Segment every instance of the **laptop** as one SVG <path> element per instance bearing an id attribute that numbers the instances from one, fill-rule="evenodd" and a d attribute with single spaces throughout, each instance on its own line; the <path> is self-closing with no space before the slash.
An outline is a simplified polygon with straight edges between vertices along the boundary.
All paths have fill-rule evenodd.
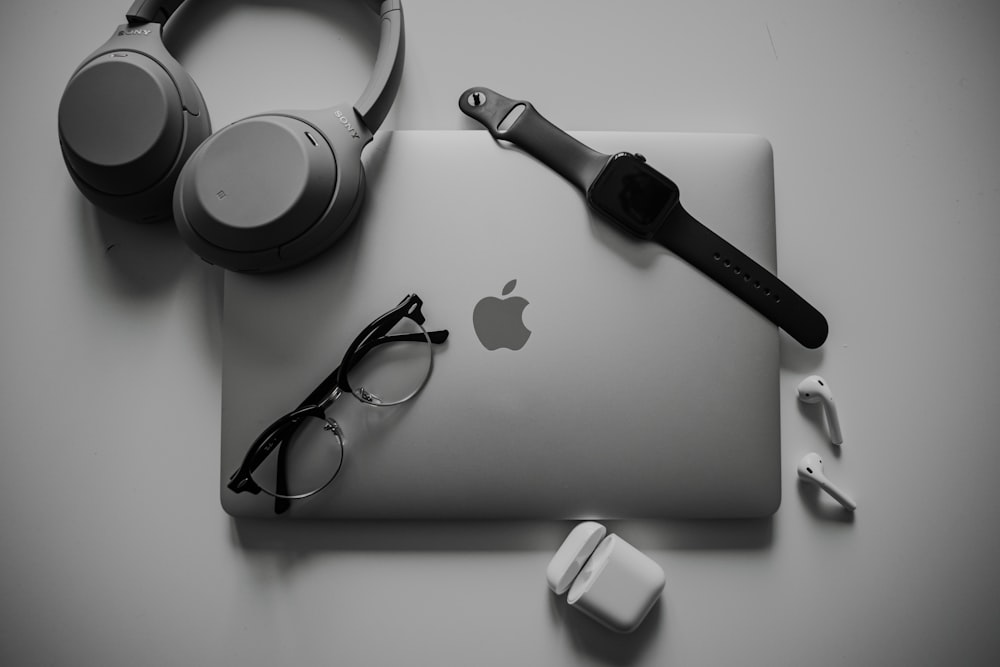
<path id="1" fill-rule="evenodd" d="M 271 422 L 297 406 L 337 365 L 357 333 L 412 292 L 422 299 L 427 329 L 449 329 L 448 342 L 434 346 L 432 374 L 420 393 L 405 405 L 379 409 L 342 396 L 329 411 L 345 431 L 344 466 L 330 487 L 307 499 L 292 501 L 283 516 L 319 519 L 744 518 L 769 516 L 780 504 L 779 339 L 776 327 L 721 287 L 659 245 L 630 239 L 591 212 L 580 193 L 541 163 L 481 131 L 398 131 L 381 135 L 366 153 L 369 193 L 358 220 L 328 253 L 297 269 L 272 275 L 225 274 L 221 486 L 222 508 L 235 517 L 276 517 L 273 497 L 232 492 L 225 486 L 257 435 Z M 577 132 L 578 139 L 602 152 L 636 151 L 678 184 L 684 208 L 774 272 L 776 268 L 773 165 L 770 143 L 753 135 L 598 132 Z M 476 329 L 473 313 L 480 301 L 519 298 L 527 302 L 511 329 L 527 329 L 527 340 L 497 343 Z"/>

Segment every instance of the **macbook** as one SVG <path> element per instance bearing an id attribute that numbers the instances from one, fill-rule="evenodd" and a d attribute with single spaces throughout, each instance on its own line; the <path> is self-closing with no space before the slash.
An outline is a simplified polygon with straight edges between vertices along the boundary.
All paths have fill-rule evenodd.
<path id="1" fill-rule="evenodd" d="M 234 493 L 225 486 L 257 435 L 274 420 L 296 407 L 339 363 L 350 343 L 367 324 L 412 292 L 422 298 L 427 330 L 448 329 L 448 341 L 433 347 L 433 369 L 420 394 L 400 406 L 373 407 L 343 396 L 327 412 L 344 432 L 343 467 L 331 485 L 309 499 L 290 501 L 285 516 L 317 518 L 734 518 L 770 516 L 780 503 L 780 451 L 777 329 L 752 309 L 661 246 L 628 238 L 587 209 L 582 193 L 517 148 L 494 141 L 485 131 L 399 131 L 385 134 L 366 152 L 371 189 L 358 220 L 328 253 L 295 270 L 267 275 L 225 274 L 221 470 L 221 501 L 226 512 L 238 517 L 275 517 L 275 500 L 264 494 Z M 599 152 L 636 151 L 679 185 L 684 208 L 772 271 L 776 271 L 773 165 L 769 142 L 752 135 L 584 132 L 573 134 Z"/>

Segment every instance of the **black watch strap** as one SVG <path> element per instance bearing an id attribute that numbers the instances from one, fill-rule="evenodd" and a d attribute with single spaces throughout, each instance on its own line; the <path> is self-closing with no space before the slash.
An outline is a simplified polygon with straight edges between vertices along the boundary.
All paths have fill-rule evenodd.
<path id="1" fill-rule="evenodd" d="M 652 238 L 717 282 L 785 331 L 805 347 L 816 348 L 825 343 L 829 325 L 821 313 L 769 271 L 693 217 L 678 203 Z M 547 120 L 528 102 L 509 99 L 487 88 L 477 87 L 465 91 L 458 102 L 462 111 L 485 126 L 493 137 L 513 143 L 556 171 L 585 193 L 612 158 L 584 145 Z"/>
<path id="2" fill-rule="evenodd" d="M 459 105 L 464 113 L 484 125 L 495 139 L 508 141 L 516 145 L 557 172 L 584 192 L 602 170 L 610 156 L 596 151 L 578 141 L 544 118 L 530 102 L 510 99 L 487 88 L 479 87 L 467 90 L 460 98 Z"/>
<path id="3" fill-rule="evenodd" d="M 769 271 L 690 215 L 681 204 L 677 204 L 663 225 L 652 238 L 720 284 L 788 333 L 793 338 L 807 348 L 818 348 L 825 342 L 828 332 L 828 324 L 824 316 L 813 306 Z"/>

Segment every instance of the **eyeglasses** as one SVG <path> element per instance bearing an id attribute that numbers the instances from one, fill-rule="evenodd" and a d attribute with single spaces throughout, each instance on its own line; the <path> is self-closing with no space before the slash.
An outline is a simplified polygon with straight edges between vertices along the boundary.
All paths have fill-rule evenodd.
<path id="1" fill-rule="evenodd" d="M 370 323 L 353 341 L 339 365 L 306 398 L 297 408 L 275 421 L 260 434 L 249 448 L 238 470 L 231 476 L 227 487 L 235 493 L 266 493 L 281 501 L 303 499 L 319 493 L 337 477 L 343 464 L 345 436 L 338 422 L 326 415 L 327 408 L 346 393 L 367 406 L 384 407 L 402 404 L 417 395 L 429 379 L 433 363 L 433 345 L 444 343 L 448 336 L 448 330 L 427 332 L 423 326 L 422 300 L 414 293 L 401 300 L 399 305 Z M 275 510 L 282 511 L 280 503 Z"/>

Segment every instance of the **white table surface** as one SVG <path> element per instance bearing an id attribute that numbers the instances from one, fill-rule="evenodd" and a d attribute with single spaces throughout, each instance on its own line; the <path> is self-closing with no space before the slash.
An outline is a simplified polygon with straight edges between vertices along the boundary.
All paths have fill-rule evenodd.
<path id="1" fill-rule="evenodd" d="M 387 129 L 476 129 L 455 104 L 461 90 L 479 84 L 531 102 L 564 129 L 755 132 L 774 145 L 780 274 L 824 310 L 832 325 L 829 340 L 820 351 L 807 351 L 785 338 L 782 349 L 783 504 L 771 521 L 705 523 L 620 521 L 610 527 L 663 565 L 668 580 L 662 602 L 635 635 L 610 635 L 547 593 L 544 566 L 571 525 L 566 522 L 234 524 L 218 501 L 221 273 L 189 254 L 170 225 L 143 227 L 97 213 L 75 190 L 61 161 L 56 134 L 56 106 L 70 71 L 119 24 L 125 0 L 12 0 L 0 7 L 0 663 L 6 665 L 399 665 L 1000 665 L 1000 503 L 996 496 L 1000 370 L 1000 5 L 990 0 L 801 2 L 797 0 L 666 2 L 408 0 L 405 77 Z M 203 0 L 179 13 L 167 40 L 203 89 L 216 128 L 257 110 L 326 106 L 359 95 L 375 48 L 371 22 L 343 2 Z M 810 372 L 825 375 L 839 402 L 846 441 L 840 454 L 826 441 L 819 412 L 796 403 L 794 385 Z M 795 464 L 809 450 L 826 457 L 828 473 L 859 501 L 853 521 L 796 482 Z"/>

